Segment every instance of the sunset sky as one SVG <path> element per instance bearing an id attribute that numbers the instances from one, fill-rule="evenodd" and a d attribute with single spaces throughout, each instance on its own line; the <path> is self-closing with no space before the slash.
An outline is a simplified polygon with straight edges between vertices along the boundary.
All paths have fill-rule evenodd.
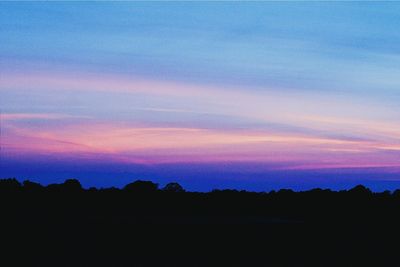
<path id="1" fill-rule="evenodd" d="M 235 188 L 261 191 L 285 187 L 299 190 L 317 187 L 340 189 L 362 183 L 376 190 L 391 189 L 400 185 L 400 3 L 390 2 L 169 2 L 76 2 L 64 3 L 48 2 L 22 3 L 0 2 L 0 81 L 1 143 L 0 177 L 16 177 L 21 180 L 29 179 L 47 184 L 74 177 L 80 179 L 84 186 L 119 186 L 136 179 L 150 179 L 161 184 L 176 180 L 189 190 L 209 190 L 213 188 Z"/>

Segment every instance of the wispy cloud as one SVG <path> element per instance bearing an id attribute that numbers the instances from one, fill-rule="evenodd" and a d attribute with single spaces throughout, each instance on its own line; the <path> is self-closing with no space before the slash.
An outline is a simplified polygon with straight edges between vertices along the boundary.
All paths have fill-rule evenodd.
<path id="1" fill-rule="evenodd" d="M 1 120 L 33 120 L 37 119 L 38 120 L 59 120 L 71 118 L 90 118 L 87 116 L 79 116 L 62 114 L 42 113 L 4 113 L 6 114 L 1 114 Z"/>
<path id="2" fill-rule="evenodd" d="M 282 132 L 280 133 L 256 130 L 233 130 L 190 128 L 152 127 L 137 126 L 121 123 L 99 123 L 87 121 L 83 124 L 71 124 L 61 128 L 56 126 L 24 126 L 10 124 L 6 125 L 3 141 L 6 153 L 15 154 L 30 154 L 41 153 L 56 154 L 60 156 L 77 155 L 92 155 L 92 159 L 96 159 L 96 155 L 108 155 L 117 161 L 128 163 L 141 163 L 152 164 L 186 162 L 192 163 L 205 162 L 266 162 L 285 163 L 300 169 L 306 168 L 315 169 L 329 167 L 336 168 L 356 165 L 363 166 L 396 166 L 400 163 L 391 155 L 380 152 L 396 150 L 399 145 L 365 140 L 351 140 Z"/>

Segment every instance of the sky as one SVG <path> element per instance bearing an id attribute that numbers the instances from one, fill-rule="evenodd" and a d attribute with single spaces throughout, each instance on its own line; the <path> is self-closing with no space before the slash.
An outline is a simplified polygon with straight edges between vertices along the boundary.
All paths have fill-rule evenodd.
<path id="1" fill-rule="evenodd" d="M 152 180 L 162 185 L 176 180 L 189 190 L 207 191 L 216 188 L 230 188 L 260 191 L 284 188 L 304 190 L 316 187 L 342 189 L 362 183 L 377 191 L 400 187 L 400 18 L 400 3 L 391 2 L 61 2 L 0 2 L 0 93 L 1 127 L 0 177 L 16 177 L 21 180 L 28 179 L 46 184 L 62 181 L 67 178 L 78 178 L 85 187 L 121 186 L 136 179 Z"/>

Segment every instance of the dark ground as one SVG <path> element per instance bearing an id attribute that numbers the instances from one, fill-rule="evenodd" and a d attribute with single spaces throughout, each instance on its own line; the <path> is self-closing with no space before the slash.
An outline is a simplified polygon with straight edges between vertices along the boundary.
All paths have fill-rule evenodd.
<path id="1" fill-rule="evenodd" d="M 1 248 L 0 266 L 203 266 L 400 266 L 400 223 L 400 191 L 379 193 L 373 193 L 361 186 L 348 191 L 335 192 L 320 189 L 304 192 L 293 192 L 288 190 L 266 193 L 256 193 L 232 191 L 216 191 L 209 193 L 196 193 L 184 192 L 176 185 L 166 190 L 158 190 L 155 184 L 147 182 L 137 182 L 129 185 L 123 190 L 112 189 L 102 190 L 83 190 L 77 182 L 72 180 L 60 185 L 52 185 L 45 188 L 33 183 L 26 183 L 22 186 L 15 180 L 0 180 L 1 220 Z"/>

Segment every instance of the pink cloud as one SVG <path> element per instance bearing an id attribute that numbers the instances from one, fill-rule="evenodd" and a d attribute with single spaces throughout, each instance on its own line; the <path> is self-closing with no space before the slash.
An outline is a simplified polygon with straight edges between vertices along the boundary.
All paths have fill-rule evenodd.
<path id="1" fill-rule="evenodd" d="M 83 124 L 72 124 L 61 128 L 53 126 L 42 127 L 26 126 L 7 124 L 4 139 L 4 151 L 11 155 L 36 154 L 58 155 L 58 157 L 69 157 L 82 158 L 93 160 L 106 158 L 122 163 L 135 163 L 146 164 L 188 162 L 194 163 L 207 162 L 215 163 L 220 162 L 245 162 L 286 163 L 290 165 L 287 169 L 347 168 L 352 166 L 371 167 L 393 167 L 400 166 L 399 162 L 391 154 L 381 153 L 398 147 L 394 144 L 379 143 L 370 141 L 361 141 L 343 140 L 332 138 L 323 138 L 316 136 L 248 130 L 223 130 L 177 127 L 142 127 L 128 124 L 87 122 Z"/>
<path id="2" fill-rule="evenodd" d="M 208 162 L 236 161 L 249 162 L 279 162 L 290 163 L 293 168 L 333 168 L 355 166 L 388 166 L 392 168 L 399 165 L 398 155 L 400 140 L 400 126 L 392 120 L 380 120 L 378 115 L 370 116 L 373 111 L 373 105 L 356 105 L 356 101 L 302 92 L 302 95 L 276 90 L 246 90 L 246 88 L 223 88 L 207 85 L 190 84 L 181 82 L 148 80 L 142 78 L 112 75 L 61 73 L 44 73 L 27 72 L 23 73 L 6 73 L 1 80 L 1 90 L 38 90 L 52 90 L 59 95 L 84 92 L 89 94 L 87 101 L 92 101 L 91 93 L 102 91 L 118 93 L 122 92 L 145 95 L 150 103 L 154 96 L 160 97 L 171 105 L 170 109 L 144 106 L 138 108 L 144 111 L 179 112 L 185 113 L 208 112 L 261 123 L 277 123 L 304 129 L 304 133 L 294 130 L 282 130 L 273 127 L 269 130 L 241 130 L 190 128 L 184 126 L 170 127 L 147 127 L 135 124 L 134 119 L 119 123 L 99 119 L 103 123 L 87 120 L 83 123 L 75 119 L 80 117 L 53 113 L 21 113 L 3 114 L 5 132 L 3 137 L 5 152 L 14 154 L 43 153 L 62 157 L 73 155 L 78 158 L 102 158 L 106 155 L 116 161 L 130 163 Z M 59 120 L 60 124 L 56 127 L 49 124 L 37 126 L 23 123 L 15 123 L 19 120 Z M 356 136 L 355 140 L 343 138 L 325 137 L 317 133 L 324 133 L 328 136 Z M 120 103 L 110 103 L 113 107 Z M 70 123 L 62 123 L 71 118 Z"/>

